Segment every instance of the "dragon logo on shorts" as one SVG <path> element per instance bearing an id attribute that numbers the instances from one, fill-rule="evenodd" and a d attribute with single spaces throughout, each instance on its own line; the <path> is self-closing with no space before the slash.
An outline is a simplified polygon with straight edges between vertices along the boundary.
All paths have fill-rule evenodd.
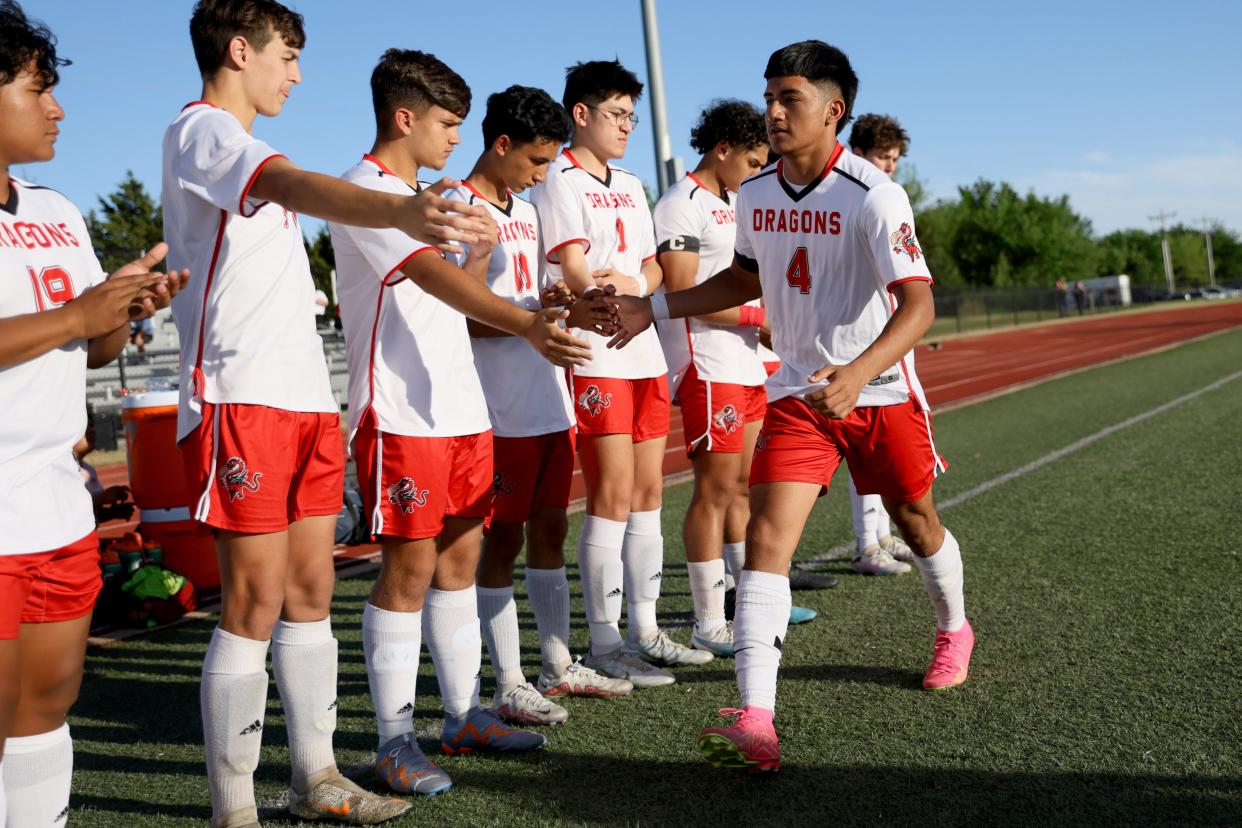
<path id="1" fill-rule="evenodd" d="M 922 255 L 912 228 L 909 223 L 903 222 L 897 231 L 891 234 L 890 243 L 894 252 L 899 255 L 903 253 L 907 254 L 912 262 L 917 260 Z"/>
<path id="2" fill-rule="evenodd" d="M 253 493 L 259 491 L 260 487 L 261 472 L 250 473 L 245 462 L 242 458 L 234 456 L 229 458 L 219 476 L 222 483 L 227 489 L 231 502 L 245 499 L 247 491 Z"/>
<path id="3" fill-rule="evenodd" d="M 388 498 L 391 504 L 400 509 L 403 514 L 412 514 L 415 507 L 424 507 L 427 503 L 428 489 L 419 490 L 414 480 L 409 477 L 402 477 L 400 480 L 388 487 Z"/>
<path id="4" fill-rule="evenodd" d="M 609 393 L 602 393 L 597 385 L 592 384 L 587 386 L 577 400 L 577 405 L 592 416 L 598 416 L 603 409 L 610 408 L 613 394 Z"/>
<path id="5" fill-rule="evenodd" d="M 735 407 L 731 404 L 727 404 L 713 416 L 713 422 L 716 427 L 723 430 L 727 434 L 733 433 L 742 422 Z"/>
<path id="6" fill-rule="evenodd" d="M 506 481 L 503 477 L 502 473 L 497 472 L 494 474 L 492 487 L 493 495 L 504 495 L 511 496 L 514 491 L 515 482 L 511 480 Z"/>
<path id="7" fill-rule="evenodd" d="M 766 433 L 761 433 L 756 440 L 755 448 L 755 452 L 760 452 L 766 449 L 770 438 Z"/>

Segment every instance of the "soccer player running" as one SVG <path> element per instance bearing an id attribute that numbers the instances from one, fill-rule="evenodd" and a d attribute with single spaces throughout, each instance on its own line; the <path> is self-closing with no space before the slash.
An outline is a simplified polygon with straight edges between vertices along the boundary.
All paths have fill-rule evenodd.
<path id="1" fill-rule="evenodd" d="M 849 477 L 849 490 L 856 549 L 852 564 L 853 571 L 867 575 L 894 575 L 908 572 L 915 557 L 907 543 L 892 534 L 890 517 L 879 494 L 860 495 L 854 480 Z M 899 160 L 908 153 L 909 136 L 896 120 L 889 116 L 869 113 L 856 117 L 848 140 L 852 152 L 870 162 L 891 178 L 895 174 Z M 913 367 L 913 353 L 909 364 Z"/>
<path id="2" fill-rule="evenodd" d="M 674 675 L 643 660 L 667 664 L 705 663 L 712 655 L 677 643 L 658 627 L 656 609 L 662 576 L 663 542 L 660 515 L 663 482 L 662 467 L 669 422 L 669 402 L 665 360 L 654 330 L 637 335 L 631 351 L 610 351 L 603 347 L 607 340 L 583 333 L 595 347 L 592 362 L 573 371 L 573 395 L 578 427 L 578 448 L 587 490 L 587 513 L 579 540 L 578 555 L 591 643 L 584 664 L 611 677 L 628 679 L 638 689 L 672 684 Z M 552 277 L 562 279 L 577 297 L 607 285 L 624 295 L 645 296 L 662 283 L 644 188 L 636 176 L 610 163 L 624 155 L 636 122 L 634 107 L 644 85 L 618 61 L 592 61 L 569 67 L 562 102 L 573 123 L 572 143 L 551 165 L 545 182 L 533 189 L 531 198 L 539 212 L 545 257 Z M 628 606 L 628 636 L 624 643 L 618 627 L 623 586 Z"/>
<path id="3" fill-rule="evenodd" d="M 395 229 L 358 227 L 331 221 L 349 366 L 349 434 L 372 533 L 382 540 L 382 568 L 363 613 L 364 652 L 379 729 L 376 776 L 393 791 L 432 794 L 448 789 L 452 780 L 419 751 L 412 721 L 420 644 L 424 637 L 435 666 L 446 716 L 440 745 L 445 753 L 533 750 L 545 744 L 543 735 L 509 729 L 493 711 L 479 705 L 477 677 L 482 659 L 476 583 L 483 520 L 489 512 L 492 496 L 492 439 L 488 410 L 473 361 L 464 313 L 522 339 L 561 365 L 577 365 L 589 358 L 588 348 L 556 325 L 566 312 L 557 308 L 531 312 L 505 301 L 440 256 L 432 245 Z M 381 58 L 370 79 L 377 134 L 370 152 L 342 176 L 346 182 L 396 197 L 419 193 L 418 169 L 442 169 L 459 140 L 458 128 L 470 108 L 471 92 L 461 77 L 432 54 L 391 48 Z M 469 267 L 497 244 L 497 226 L 488 219 L 488 230 L 463 254 Z"/>
<path id="4" fill-rule="evenodd" d="M 569 646 L 570 603 L 562 548 L 568 531 L 566 512 L 574 466 L 574 420 L 564 372 L 549 364 L 512 334 L 468 319 L 474 358 L 492 426 L 493 455 L 492 502 L 478 573 L 479 617 L 497 682 L 491 709 L 513 723 L 548 724 L 564 721 L 569 712 L 544 696 L 607 696 L 629 695 L 633 686 L 628 680 L 607 677 L 570 658 Z M 448 195 L 467 203 L 483 205 L 497 225 L 498 243 L 478 256 L 472 246 L 457 257 L 461 266 L 499 297 L 528 310 L 538 310 L 545 289 L 536 208 L 516 195 L 542 182 L 571 130 L 564 108 L 541 89 L 515 85 L 489 96 L 482 128 L 485 149 L 460 189 Z M 519 631 L 513 588 L 514 564 L 525 542 L 527 550 L 525 578 L 538 629 L 542 659 L 537 688 L 526 681 L 520 662 Z"/>
<path id="5" fill-rule="evenodd" d="M 192 14 L 190 34 L 203 83 L 200 99 L 184 108 L 164 134 L 162 205 L 172 267 L 189 266 L 196 278 L 172 303 L 182 346 L 178 436 L 197 519 L 214 528 L 221 567 L 222 612 L 204 660 L 201 696 L 213 826 L 256 826 L 253 773 L 258 763 L 267 692 L 266 655 L 271 644 L 273 668 L 286 715 L 292 770 L 291 812 L 298 817 L 362 824 L 382 821 L 407 811 L 409 802 L 366 792 L 338 772 L 332 748 L 336 706 L 337 646 L 328 616 L 334 582 L 333 535 L 342 495 L 345 463 L 338 413 L 312 311 L 314 290 L 297 213 L 369 227 L 394 227 L 450 247 L 454 241 L 475 241 L 486 225 L 481 212 L 438 196 L 448 181 L 416 197 L 378 192 L 300 169 L 251 133 L 257 116 L 277 116 L 300 77 L 298 58 L 305 39 L 301 17 L 273 0 L 199 0 Z"/>
<path id="6" fill-rule="evenodd" d="M 128 342 L 130 321 L 145 319 L 167 304 L 189 275 L 185 271 L 163 274 L 148 272 L 166 253 L 162 243 L 110 276 L 102 271 L 80 212 L 59 192 L 10 177 L 12 166 L 51 161 L 64 112 L 53 94 L 64 60 L 57 55 L 55 37 L 46 27 L 28 18 L 16 2 L 0 1 L 0 268 L 6 276 L 0 284 L 0 488 L 0 722 L 0 827 L 63 825 L 68 816 L 74 750 L 66 717 L 79 692 L 91 613 L 101 587 L 98 541 L 91 495 L 85 487 L 72 449 L 86 430 L 86 368 L 101 367 L 115 358 Z"/>
<path id="7" fill-rule="evenodd" d="M 737 203 L 738 229 L 733 264 L 700 286 L 644 301 L 620 297 L 623 330 L 609 344 L 622 346 L 655 318 L 677 318 L 721 311 L 763 296 L 781 369 L 768 381 L 769 408 L 758 440 L 750 478 L 752 515 L 747 532 L 747 561 L 738 585 L 734 641 L 742 709 L 722 709 L 732 725 L 705 729 L 698 740 L 705 757 L 714 765 L 774 771 L 780 766 L 779 742 L 773 725 L 778 667 L 790 609 L 789 565 L 807 518 L 843 458 L 863 493 L 879 492 L 914 554 L 937 617 L 932 659 L 922 685 L 933 691 L 964 682 L 975 637 L 964 615 L 962 561 L 957 541 L 941 524 L 933 502 L 932 483 L 943 462 L 935 451 L 928 406 L 907 356 L 935 317 L 930 277 L 916 239 L 910 206 L 903 190 L 872 165 L 844 151 L 835 136 L 848 120 L 858 81 L 844 53 L 820 41 L 801 41 L 774 52 L 765 69 L 769 142 L 783 160 L 742 184 Z"/>

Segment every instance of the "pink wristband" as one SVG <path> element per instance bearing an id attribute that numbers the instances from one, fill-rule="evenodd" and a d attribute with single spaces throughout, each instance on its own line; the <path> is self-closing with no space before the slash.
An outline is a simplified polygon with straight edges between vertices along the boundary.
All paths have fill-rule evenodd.
<path id="1" fill-rule="evenodd" d="M 765 309 L 760 306 L 744 305 L 739 308 L 739 325 L 751 327 L 760 327 L 764 324 L 766 316 Z"/>

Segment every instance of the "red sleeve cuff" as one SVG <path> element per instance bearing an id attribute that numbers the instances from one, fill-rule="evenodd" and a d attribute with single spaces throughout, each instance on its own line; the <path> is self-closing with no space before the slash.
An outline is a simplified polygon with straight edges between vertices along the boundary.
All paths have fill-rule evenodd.
<path id="1" fill-rule="evenodd" d="M 886 287 L 890 292 L 895 286 L 908 282 L 915 281 L 925 281 L 933 285 L 934 285 L 934 279 L 929 275 L 919 275 L 917 276 L 910 276 L 890 282 Z"/>
<path id="2" fill-rule="evenodd" d="M 582 245 L 584 249 L 584 253 L 589 251 L 590 247 L 590 243 L 588 239 L 582 238 L 574 238 L 561 243 L 550 249 L 546 254 L 546 258 L 549 263 L 559 264 L 559 260 L 553 257 L 555 253 L 561 249 L 571 244 L 577 243 Z"/>
<path id="3" fill-rule="evenodd" d="M 255 168 L 242 191 L 239 201 L 239 215 L 247 218 L 254 215 L 263 205 L 261 204 L 252 211 L 247 214 L 246 205 L 250 191 L 261 172 L 267 164 L 276 159 L 281 158 L 287 158 L 282 154 L 273 154 L 265 159 Z"/>
<path id="4" fill-rule="evenodd" d="M 408 278 L 402 271 L 404 267 L 420 254 L 428 252 L 439 253 L 434 247 L 428 246 L 424 246 L 413 251 L 403 259 L 384 276 L 383 283 L 386 286 L 392 286 L 398 284 Z"/>

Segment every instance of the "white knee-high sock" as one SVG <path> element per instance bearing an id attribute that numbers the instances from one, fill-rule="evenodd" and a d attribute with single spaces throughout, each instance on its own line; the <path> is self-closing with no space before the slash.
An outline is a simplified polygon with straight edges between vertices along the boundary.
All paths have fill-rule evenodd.
<path id="1" fill-rule="evenodd" d="M 378 747 L 397 737 L 414 732 L 413 718 L 422 634 L 422 612 L 399 612 L 378 608 L 368 602 L 364 609 L 362 630 L 364 651 L 369 685 L 378 725 Z"/>
<path id="2" fill-rule="evenodd" d="M 447 591 L 432 588 L 427 591 L 423 612 L 424 636 L 434 664 L 441 693 L 442 704 L 447 716 L 454 719 L 463 719 L 472 707 L 478 706 L 478 678 L 481 667 L 481 642 L 477 603 L 476 588 L 471 586 L 461 590 Z"/>
<path id="3" fill-rule="evenodd" d="M 893 528 L 891 518 L 885 507 L 881 496 L 875 495 L 876 501 L 876 527 L 877 535 L 879 539 L 889 538 L 892 534 Z"/>
<path id="4" fill-rule="evenodd" d="M 258 641 L 235 635 L 216 627 L 204 659 L 200 696 L 203 723 L 207 773 L 214 816 L 224 817 L 238 810 L 255 807 L 253 776 L 259 760 L 266 705 L 268 678 L 265 668 L 269 640 Z"/>
<path id="5" fill-rule="evenodd" d="M 619 649 L 622 641 L 619 631 L 623 581 L 622 549 L 625 539 L 626 523 L 589 515 L 584 520 L 578 546 L 578 560 L 586 613 L 590 630 L 591 654 L 600 655 Z"/>
<path id="6" fill-rule="evenodd" d="M 964 601 L 964 571 L 959 545 L 946 527 L 944 540 L 940 549 L 930 557 L 924 558 L 915 555 L 915 563 L 919 570 L 926 589 L 936 611 L 938 629 L 947 632 L 956 632 L 965 624 Z"/>
<path id="7" fill-rule="evenodd" d="M 725 624 L 724 598 L 726 589 L 725 578 L 725 562 L 721 559 L 704 562 L 687 562 L 687 568 L 694 607 L 696 623 L 699 632 L 705 634 L 717 629 Z"/>
<path id="8" fill-rule="evenodd" d="M 273 671 L 285 713 L 294 788 L 301 792 L 310 790 L 310 778 L 319 772 L 335 768 L 332 742 L 337 720 L 337 689 L 338 643 L 332 634 L 330 620 L 326 617 L 318 621 L 295 623 L 279 620 L 273 635 L 272 660 Z"/>
<path id="9" fill-rule="evenodd" d="M 777 676 L 783 643 L 788 627 L 791 597 L 788 577 L 760 571 L 745 570 L 739 579 L 737 590 L 734 637 L 735 668 L 743 707 L 751 705 L 770 710 L 775 710 Z"/>
<path id="10" fill-rule="evenodd" d="M 851 476 L 848 483 L 849 487 L 853 524 L 857 547 L 860 552 L 877 543 L 880 534 L 888 534 L 886 523 L 884 533 L 878 532 L 879 522 L 879 512 L 883 511 L 882 498 L 878 495 L 860 495 Z"/>
<path id="11" fill-rule="evenodd" d="M 726 570 L 726 589 L 735 588 L 738 579 L 745 566 L 745 541 L 740 542 L 728 543 L 723 544 L 723 558 Z"/>
<path id="12" fill-rule="evenodd" d="M 527 590 L 536 619 L 543 663 L 543 672 L 551 676 L 560 676 L 571 663 L 571 655 L 569 650 L 570 598 L 566 571 L 563 566 L 556 569 L 534 569 L 527 566 L 525 573 Z"/>
<path id="13" fill-rule="evenodd" d="M 628 635 L 634 640 L 645 639 L 658 633 L 657 607 L 662 577 L 663 553 L 663 541 L 660 518 L 661 509 L 630 513 L 625 530 L 622 553 L 627 604 Z"/>
<path id="14" fill-rule="evenodd" d="M 497 682 L 497 693 L 503 694 L 525 682 L 521 667 L 518 621 L 513 586 L 500 588 L 476 587 L 479 619 Z"/>
<path id="15" fill-rule="evenodd" d="M 7 823 L 14 828 L 58 828 L 65 825 L 68 819 L 73 757 L 72 742 L 68 725 L 64 725 L 52 731 L 24 737 L 9 737 L 4 744 L 3 783 L 7 801 L 0 813 L 0 823 L 4 823 L 4 814 L 7 813 Z"/>

